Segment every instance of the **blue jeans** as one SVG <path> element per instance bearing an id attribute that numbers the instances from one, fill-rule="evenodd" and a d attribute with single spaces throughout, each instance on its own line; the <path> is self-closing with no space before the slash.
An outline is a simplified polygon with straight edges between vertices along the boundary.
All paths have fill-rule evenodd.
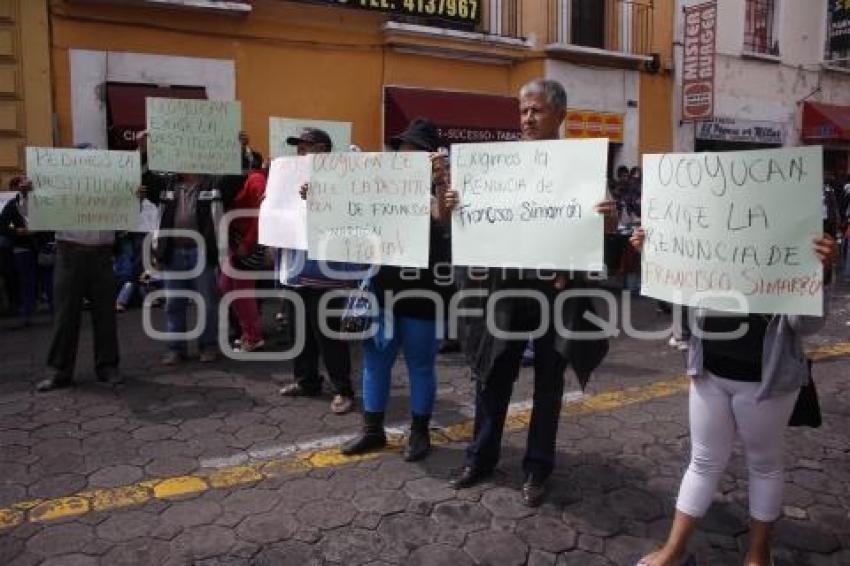
<path id="1" fill-rule="evenodd" d="M 392 321 L 394 328 L 393 337 L 390 341 L 379 340 L 379 336 L 365 341 L 363 347 L 364 363 L 363 389 L 364 407 L 365 412 L 384 412 L 390 396 L 391 372 L 400 347 L 404 354 L 410 381 L 411 410 L 413 414 L 423 416 L 432 414 L 436 393 L 436 385 L 435 362 L 439 344 L 436 334 L 436 322 L 432 320 L 403 317 L 395 317 Z"/>
<path id="2" fill-rule="evenodd" d="M 198 340 L 199 350 L 217 348 L 218 317 L 219 295 L 214 267 L 206 265 L 201 274 L 195 278 L 178 280 L 165 277 L 163 283 L 166 294 L 166 330 L 171 333 L 186 333 L 186 313 L 189 299 L 185 297 L 172 297 L 168 292 L 180 290 L 194 290 L 202 296 L 204 303 L 196 307 L 206 310 L 206 323 Z M 199 260 L 196 248 L 175 247 L 172 251 L 171 256 L 165 267 L 165 271 L 187 271 L 192 269 Z M 187 340 L 170 340 L 168 346 L 170 351 L 186 355 L 188 346 Z M 200 258 L 205 264 L 207 258 Z"/>

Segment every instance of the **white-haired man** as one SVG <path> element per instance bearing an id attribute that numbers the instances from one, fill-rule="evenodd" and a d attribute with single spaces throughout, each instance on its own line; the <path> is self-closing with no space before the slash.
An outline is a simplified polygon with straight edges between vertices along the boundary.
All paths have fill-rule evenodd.
<path id="1" fill-rule="evenodd" d="M 527 340 L 506 340 L 493 335 L 481 319 L 468 319 L 462 323 L 469 325 L 461 338 L 477 380 L 474 437 L 467 449 L 465 466 L 461 474 L 450 483 L 456 489 L 471 487 L 491 474 L 498 462 L 502 435 L 513 386 L 518 374 Z M 575 348 L 550 325 L 544 335 L 534 340 L 534 383 L 533 406 L 523 466 L 525 477 L 522 493 L 523 503 L 532 507 L 541 504 L 545 491 L 545 483 L 554 468 L 556 438 L 564 386 L 564 375 L 568 365 L 572 366 L 581 380 L 585 381 L 607 352 L 607 340 L 583 342 L 581 348 Z M 560 138 L 560 128 L 566 116 L 567 97 L 563 86 L 555 81 L 539 79 L 527 83 L 519 92 L 522 141 L 554 140 Z M 519 270 L 491 270 L 486 286 L 490 292 L 507 289 L 540 291 L 548 300 L 548 309 L 554 309 L 556 293 L 575 283 L 564 274 L 556 274 L 552 277 L 541 277 L 539 273 Z M 501 299 L 492 306 L 501 329 L 516 332 L 531 331 L 538 328 L 541 320 L 555 320 L 550 311 L 548 319 L 539 302 L 529 297 L 510 297 Z M 567 317 L 578 325 L 588 305 L 570 299 L 565 302 Z M 596 211 L 609 217 L 617 213 L 614 202 L 605 201 L 596 206 Z M 451 209 L 459 203 L 459 194 L 454 190 L 445 192 L 444 206 Z"/>

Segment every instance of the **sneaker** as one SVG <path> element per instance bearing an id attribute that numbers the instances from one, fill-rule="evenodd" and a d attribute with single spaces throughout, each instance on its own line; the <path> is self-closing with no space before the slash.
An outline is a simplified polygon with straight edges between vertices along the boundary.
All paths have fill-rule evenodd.
<path id="1" fill-rule="evenodd" d="M 353 398 L 348 396 L 338 394 L 334 396 L 331 405 L 331 410 L 334 414 L 341 415 L 350 412 L 353 408 Z"/>
<path id="2" fill-rule="evenodd" d="M 255 342 L 252 342 L 241 340 L 234 346 L 234 351 L 239 352 L 250 352 L 258 350 L 264 347 L 265 343 L 264 340 L 261 339 Z"/>
<path id="3" fill-rule="evenodd" d="M 41 381 L 36 384 L 36 392 L 46 392 L 58 389 L 72 387 L 74 384 L 73 379 L 64 377 L 56 375 Z"/>
<path id="4" fill-rule="evenodd" d="M 689 348 L 689 341 L 679 341 L 677 345 L 677 349 L 680 351 L 687 351 Z"/>
<path id="5" fill-rule="evenodd" d="M 219 356 L 217 351 L 213 349 L 205 349 L 200 352 L 199 358 L 200 363 L 211 363 L 217 361 Z"/>
<path id="6" fill-rule="evenodd" d="M 298 383 L 292 383 L 285 386 L 280 389 L 280 395 L 290 397 L 315 397 L 319 395 L 321 391 L 315 392 L 307 390 Z"/>
<path id="7" fill-rule="evenodd" d="M 185 356 L 178 352 L 170 351 L 163 355 L 160 361 L 161 364 L 167 366 L 173 366 L 179 364 L 185 360 Z"/>
<path id="8" fill-rule="evenodd" d="M 668 346 L 672 348 L 676 348 L 679 346 L 679 342 L 676 338 L 675 336 L 671 336 L 668 342 Z"/>

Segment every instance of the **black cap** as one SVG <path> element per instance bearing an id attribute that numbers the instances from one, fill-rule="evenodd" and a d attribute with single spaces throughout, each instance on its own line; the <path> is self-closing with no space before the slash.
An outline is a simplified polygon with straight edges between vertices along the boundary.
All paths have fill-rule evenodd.
<path id="1" fill-rule="evenodd" d="M 328 150 L 332 150 L 333 146 L 330 136 L 323 130 L 316 128 L 304 128 L 299 136 L 294 136 L 286 138 L 286 143 L 292 146 L 296 146 L 300 143 L 308 143 L 312 144 L 319 143 L 326 145 Z"/>
<path id="2" fill-rule="evenodd" d="M 426 118 L 419 117 L 412 120 L 403 132 L 390 138 L 390 147 L 396 151 L 405 142 L 415 146 L 420 149 L 433 152 L 438 149 L 440 140 L 437 128 L 433 122 Z"/>

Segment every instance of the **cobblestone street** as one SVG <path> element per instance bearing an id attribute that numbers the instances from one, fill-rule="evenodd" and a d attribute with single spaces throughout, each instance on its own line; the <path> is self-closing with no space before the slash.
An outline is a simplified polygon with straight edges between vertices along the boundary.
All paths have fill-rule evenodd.
<path id="1" fill-rule="evenodd" d="M 156 364 L 163 348 L 142 334 L 139 310 L 119 316 L 124 384 L 115 388 L 94 382 L 88 321 L 80 349 L 76 389 L 33 394 L 33 382 L 46 375 L 44 360 L 51 327 L 46 314 L 28 329 L 11 329 L 12 320 L 1 320 L 0 439 L 0 565 L 284 565 L 335 564 L 631 566 L 667 535 L 677 488 L 688 459 L 687 382 L 682 376 L 682 355 L 660 340 L 648 342 L 620 336 L 583 396 L 570 372 L 558 443 L 558 463 L 543 507 L 524 508 L 519 496 L 532 370 L 524 369 L 516 388 L 499 472 L 482 486 L 459 492 L 448 489 L 447 478 L 463 464 L 463 449 L 471 431 L 472 384 L 461 354 L 441 354 L 434 452 L 420 464 L 404 464 L 396 447 L 369 459 L 340 457 L 337 446 L 360 427 L 360 414 L 337 416 L 329 411 L 330 398 L 292 399 L 278 396 L 278 388 L 292 379 L 290 364 L 225 361 L 165 368 Z M 850 559 L 850 288 L 837 292 L 827 328 L 809 340 L 824 416 L 821 429 L 789 429 L 785 513 L 776 531 L 778 566 L 845 566 Z M 691 548 L 700 565 L 739 565 L 743 559 L 747 528 L 747 483 L 742 453 L 737 448 L 718 495 Z M 397 363 L 389 419 L 399 440 L 407 425 L 408 395 L 403 363 Z M 655 313 L 653 301 L 637 300 L 634 307 L 638 327 L 660 327 L 667 319 Z"/>

